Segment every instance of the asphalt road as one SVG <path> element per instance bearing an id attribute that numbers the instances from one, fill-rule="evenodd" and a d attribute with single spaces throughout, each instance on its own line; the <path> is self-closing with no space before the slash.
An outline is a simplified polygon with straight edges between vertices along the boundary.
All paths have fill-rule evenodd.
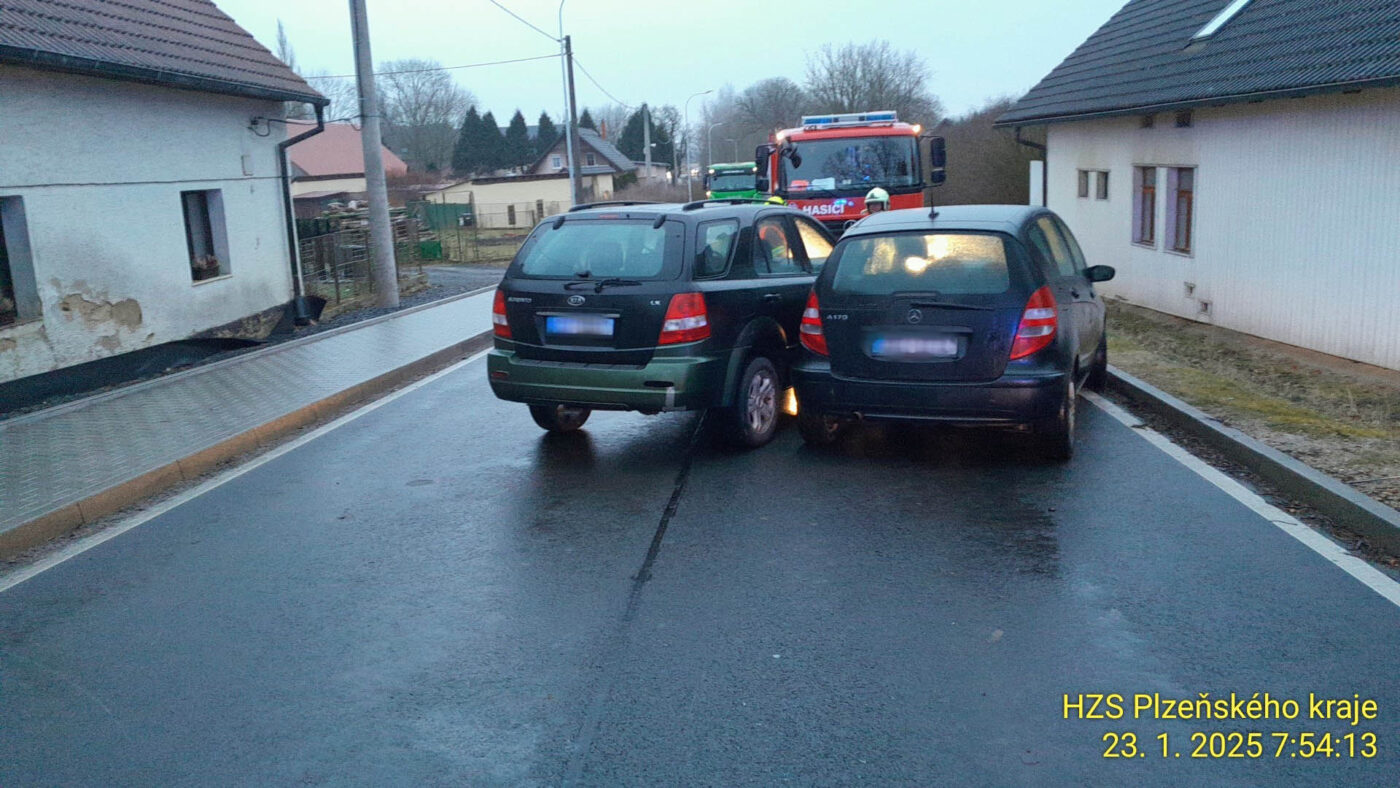
<path id="1" fill-rule="evenodd" d="M 476 265 L 433 265 L 424 267 L 430 284 L 471 289 L 498 285 L 506 269 L 505 265 L 498 266 Z"/>
<path id="2" fill-rule="evenodd" d="M 478 360 L 0 594 L 0 785 L 303 784 L 428 785 L 1239 784 L 1395 785 L 1400 771 L 1400 609 L 1097 408 L 1083 407 L 1080 453 L 1069 466 L 1042 465 L 1011 439 L 870 429 L 831 452 L 809 452 L 790 427 L 767 449 L 741 454 L 717 448 L 694 415 L 595 414 L 582 435 L 545 438 L 522 407 L 492 399 Z M 1133 694 L 1218 699 L 1232 692 L 1302 701 L 1298 720 L 1132 720 Z M 1195 732 L 1262 732 L 1261 758 L 1193 758 Z M 1308 720 L 1308 695 L 1376 701 L 1379 720 Z M 1125 719 L 1065 719 L 1065 694 L 1123 693 Z M 1353 733 L 1358 755 L 1303 759 L 1287 740 L 1305 732 Z M 1107 732 L 1135 732 L 1142 757 L 1104 759 Z M 1378 755 L 1362 759 L 1363 733 L 1376 733 Z"/>

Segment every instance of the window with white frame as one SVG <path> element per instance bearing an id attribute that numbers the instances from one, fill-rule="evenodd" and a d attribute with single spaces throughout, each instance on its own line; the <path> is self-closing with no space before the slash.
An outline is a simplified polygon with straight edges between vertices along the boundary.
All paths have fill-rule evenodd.
<path id="1" fill-rule="evenodd" d="M 1195 168 L 1174 167 L 1168 169 L 1168 178 L 1167 189 L 1168 193 L 1166 225 L 1167 234 L 1167 248 L 1177 253 L 1188 254 L 1192 253 L 1194 210 L 1194 180 Z"/>
<path id="2" fill-rule="evenodd" d="M 181 201 L 192 280 L 196 282 L 229 275 L 231 272 L 221 190 L 181 191 Z"/>
<path id="3" fill-rule="evenodd" d="M 1105 171 L 1097 171 L 1095 179 L 1096 184 L 1095 191 L 1095 200 L 1107 200 L 1109 193 L 1109 172 Z"/>
<path id="4" fill-rule="evenodd" d="M 1137 166 L 1134 170 L 1134 187 L 1132 233 L 1132 241 L 1137 244 L 1155 246 L 1156 189 L 1157 167 Z"/>
<path id="5" fill-rule="evenodd" d="M 586 166 L 596 166 L 596 161 L 595 154 L 590 152 L 586 154 Z"/>
<path id="6" fill-rule="evenodd" d="M 1079 198 L 1086 199 L 1089 197 L 1090 185 L 1090 171 L 1082 169 L 1078 171 L 1078 187 L 1077 194 Z"/>
<path id="7" fill-rule="evenodd" d="M 551 167 L 556 170 L 562 169 L 563 167 L 562 156 L 557 154 L 551 156 Z"/>
<path id="8" fill-rule="evenodd" d="M 0 197 L 0 327 L 39 318 L 41 314 L 41 302 L 38 295 L 29 244 L 28 233 L 22 198 L 17 197 Z"/>

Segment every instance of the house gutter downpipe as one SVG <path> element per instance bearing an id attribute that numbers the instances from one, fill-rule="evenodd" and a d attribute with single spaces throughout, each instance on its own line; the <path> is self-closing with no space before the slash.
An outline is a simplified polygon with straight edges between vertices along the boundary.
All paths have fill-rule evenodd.
<path id="1" fill-rule="evenodd" d="M 1041 207 L 1048 207 L 1048 146 L 1043 144 L 1022 138 L 1022 126 L 1015 126 L 1015 141 L 1024 146 L 1029 147 L 1042 153 L 1042 200 Z"/>
<path id="2" fill-rule="evenodd" d="M 321 104 L 314 104 L 317 126 L 277 144 L 280 181 L 284 200 L 285 221 L 294 296 L 292 301 L 293 319 L 296 325 L 306 326 L 311 322 L 313 313 L 305 296 L 295 221 L 294 204 L 291 192 L 288 159 L 288 147 L 322 132 L 325 128 L 324 115 L 325 106 Z"/>

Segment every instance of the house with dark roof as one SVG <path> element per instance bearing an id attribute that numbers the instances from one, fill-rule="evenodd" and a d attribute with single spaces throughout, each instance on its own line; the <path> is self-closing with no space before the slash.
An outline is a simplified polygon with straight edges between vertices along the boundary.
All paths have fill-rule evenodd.
<path id="1" fill-rule="evenodd" d="M 1400 288 L 1400 177 L 1400 3 L 1390 0 L 1131 0 L 996 122 L 1006 128 L 1044 126 L 1047 140 L 1045 197 L 1076 234 L 1090 262 L 1117 266 L 1119 276 L 1102 286 L 1106 293 L 1156 310 L 1363 362 L 1400 369 L 1400 315 L 1392 303 Z"/>
<path id="2" fill-rule="evenodd" d="M 288 152 L 292 175 L 291 192 L 298 199 L 311 194 L 342 193 L 359 196 L 367 191 L 361 130 L 348 122 L 326 123 L 320 132 L 290 146 Z M 408 168 L 405 162 L 388 148 L 381 145 L 381 154 L 386 176 L 392 178 L 407 174 Z M 297 136 L 316 127 L 315 123 L 307 121 L 290 121 L 287 125 L 290 135 Z"/>
<path id="3" fill-rule="evenodd" d="M 545 217 L 565 211 L 572 205 L 566 141 L 562 126 L 558 141 L 520 174 L 493 174 L 487 177 L 477 176 L 424 194 L 423 198 L 430 203 L 463 205 L 462 215 L 470 215 L 480 227 L 529 227 Z M 614 177 L 636 168 L 623 153 L 591 129 L 579 128 L 580 198 L 583 202 L 610 199 L 614 192 Z"/>
<path id="4" fill-rule="evenodd" d="M 324 107 L 326 100 L 208 0 L 7 0 L 0 5 L 0 229 L 0 383 L 269 316 L 295 295 L 288 203 L 282 176 L 286 101 Z"/>

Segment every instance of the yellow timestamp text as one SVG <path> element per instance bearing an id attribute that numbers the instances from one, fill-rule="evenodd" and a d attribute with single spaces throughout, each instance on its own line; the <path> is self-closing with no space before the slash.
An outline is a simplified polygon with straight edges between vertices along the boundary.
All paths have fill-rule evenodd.
<path id="1" fill-rule="evenodd" d="M 1235 731 L 1193 732 L 1187 736 L 1159 733 L 1152 739 L 1140 740 L 1137 734 L 1129 731 L 1117 732 L 1109 731 L 1102 736 L 1105 759 L 1139 759 L 1153 757 L 1164 758 L 1233 759 L 1288 758 L 1308 759 L 1373 758 L 1378 755 L 1378 738 L 1375 733 L 1366 731 L 1349 731 L 1338 734 L 1327 732 L 1246 732 Z"/>

